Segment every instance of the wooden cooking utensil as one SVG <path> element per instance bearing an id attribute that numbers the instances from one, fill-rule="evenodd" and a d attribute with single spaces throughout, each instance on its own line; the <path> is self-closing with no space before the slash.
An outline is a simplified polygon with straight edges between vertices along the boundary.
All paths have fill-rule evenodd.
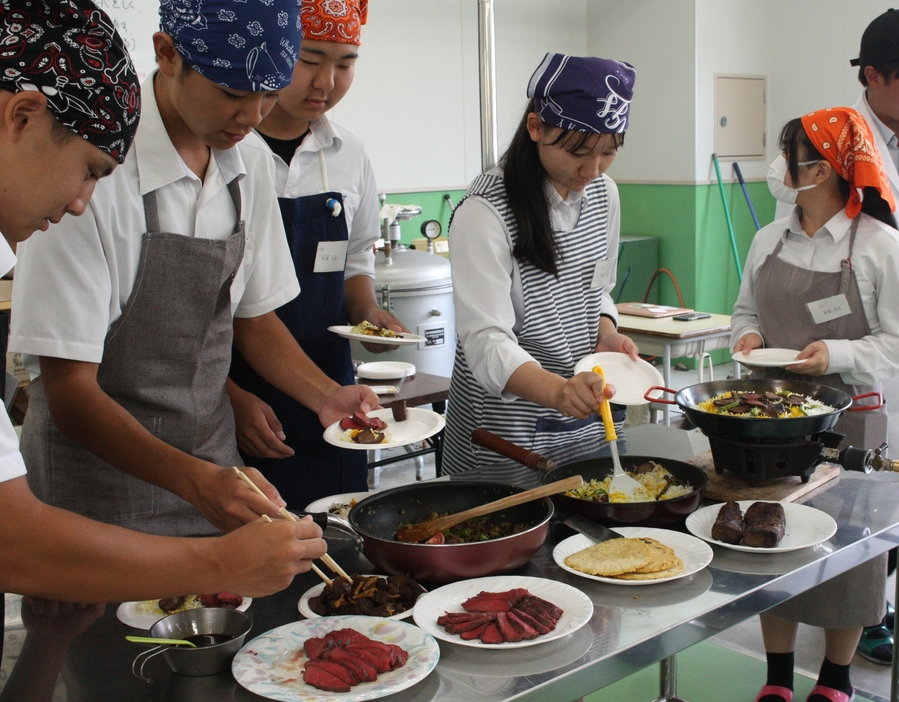
<path id="1" fill-rule="evenodd" d="M 411 525 L 405 525 L 398 527 L 395 540 L 408 543 L 419 543 L 425 541 L 437 533 L 469 519 L 483 516 L 503 509 L 532 501 L 580 487 L 583 483 L 582 477 L 577 475 L 536 488 L 513 495 L 473 508 L 458 513 Z"/>

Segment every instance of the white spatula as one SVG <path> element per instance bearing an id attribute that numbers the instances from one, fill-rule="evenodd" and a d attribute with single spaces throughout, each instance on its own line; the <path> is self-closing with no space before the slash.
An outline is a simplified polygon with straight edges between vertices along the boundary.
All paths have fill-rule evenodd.
<path id="1" fill-rule="evenodd" d="M 635 491 L 643 487 L 638 481 L 626 474 L 621 465 L 617 447 L 617 436 L 612 419 L 610 405 L 608 399 L 604 395 L 600 407 L 600 414 L 603 421 L 613 460 L 613 474 L 610 486 L 610 493 L 620 492 L 633 500 Z M 603 371 L 600 366 L 594 366 L 592 370 L 606 380 Z"/>

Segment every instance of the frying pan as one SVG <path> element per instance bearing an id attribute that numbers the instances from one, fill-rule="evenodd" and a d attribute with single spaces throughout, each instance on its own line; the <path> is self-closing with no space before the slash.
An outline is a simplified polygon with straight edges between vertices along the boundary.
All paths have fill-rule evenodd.
<path id="1" fill-rule="evenodd" d="M 465 544 L 420 544 L 395 541 L 396 530 L 400 524 L 425 520 L 433 514 L 454 513 L 521 492 L 522 488 L 495 482 L 459 480 L 455 481 L 435 481 L 406 485 L 370 495 L 352 507 L 348 515 L 349 526 L 362 538 L 364 555 L 376 566 L 391 574 L 409 574 L 420 582 L 428 584 L 443 584 L 459 580 L 506 573 L 527 563 L 545 541 L 554 507 L 549 498 L 512 507 L 495 514 L 493 518 L 529 525 L 523 531 L 503 538 Z"/>
<path id="2" fill-rule="evenodd" d="M 633 503 L 610 503 L 581 499 L 561 494 L 551 498 L 559 508 L 583 515 L 605 525 L 668 527 L 682 524 L 688 515 L 699 507 L 708 478 L 702 469 L 687 463 L 666 458 L 629 455 L 621 455 L 623 469 L 630 470 L 648 461 L 654 461 L 660 464 L 676 477 L 694 488 L 689 494 L 667 500 Z M 484 429 L 475 429 L 471 435 L 471 442 L 544 473 L 542 483 L 547 484 L 575 475 L 581 475 L 586 483 L 594 479 L 601 481 L 613 473 L 613 461 L 611 457 L 586 459 L 558 466 L 539 454 L 520 447 Z"/>
<path id="3" fill-rule="evenodd" d="M 659 386 L 650 387 L 645 396 L 647 400 L 656 391 L 676 395 L 674 400 L 661 397 L 652 397 L 650 401 L 666 404 L 677 404 L 692 423 L 706 434 L 725 436 L 729 438 L 786 438 L 812 435 L 830 429 L 845 411 L 866 411 L 880 408 L 884 401 L 879 392 L 870 392 L 853 397 L 842 391 L 815 383 L 785 379 L 759 378 L 749 379 L 713 381 L 692 385 L 678 392 Z M 757 418 L 711 413 L 698 408 L 699 404 L 730 391 L 747 392 L 772 392 L 787 391 L 815 399 L 835 409 L 831 412 L 794 418 Z M 868 397 L 877 397 L 876 404 L 852 406 L 853 402 Z"/>

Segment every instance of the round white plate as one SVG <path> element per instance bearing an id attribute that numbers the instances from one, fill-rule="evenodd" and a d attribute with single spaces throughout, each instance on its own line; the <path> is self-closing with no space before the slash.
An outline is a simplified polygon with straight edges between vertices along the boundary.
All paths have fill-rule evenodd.
<path id="1" fill-rule="evenodd" d="M 430 410 L 419 408 L 407 408 L 407 419 L 398 423 L 393 417 L 391 409 L 387 408 L 368 412 L 367 417 L 376 417 L 386 422 L 387 428 L 383 431 L 386 435 L 387 442 L 379 444 L 359 444 L 352 441 L 349 437 L 349 430 L 342 430 L 337 421 L 326 429 L 323 436 L 327 442 L 339 448 L 361 450 L 384 449 L 398 447 L 423 440 L 435 434 L 443 428 L 444 424 L 443 416 Z"/>
<path id="2" fill-rule="evenodd" d="M 586 578 L 615 585 L 642 586 L 657 584 L 686 577 L 703 569 L 712 561 L 713 550 L 704 542 L 689 535 L 670 530 L 645 527 L 617 527 L 613 530 L 627 538 L 647 537 L 652 538 L 673 549 L 684 565 L 683 571 L 675 576 L 650 580 L 631 580 L 593 575 L 576 570 L 565 564 L 565 558 L 596 543 L 595 541 L 581 534 L 577 534 L 562 541 L 553 549 L 553 559 L 558 566 L 571 573 Z"/>
<path id="3" fill-rule="evenodd" d="M 395 379 L 399 379 L 403 377 L 404 373 L 407 378 L 412 376 L 417 372 L 414 364 L 405 362 L 391 361 L 385 361 L 383 362 L 370 362 L 360 364 L 356 369 L 356 373 L 359 378 L 378 380 Z"/>
<path id="4" fill-rule="evenodd" d="M 309 619 L 283 625 L 261 635 L 244 645 L 232 661 L 232 673 L 237 682 L 250 691 L 267 698 L 284 702 L 353 702 L 378 698 L 398 692 L 412 686 L 429 675 L 439 661 L 440 651 L 439 646 L 432 636 L 409 623 L 387 619 L 359 616 L 334 616 Z M 303 651 L 303 645 L 307 638 L 323 636 L 332 631 L 350 627 L 371 639 L 400 646 L 409 654 L 406 664 L 399 668 L 379 675 L 376 681 L 361 683 L 346 693 L 337 693 L 320 690 L 302 681 L 302 670 L 306 657 Z"/>
<path id="5" fill-rule="evenodd" d="M 157 607 L 158 600 L 150 600 L 146 601 L 126 602 L 120 604 L 116 612 L 117 618 L 123 623 L 134 628 L 148 630 L 159 620 L 169 615 Z M 243 612 L 247 610 L 252 602 L 252 598 L 243 597 L 243 601 L 238 610 Z"/>
<path id="6" fill-rule="evenodd" d="M 602 367 L 607 382 L 615 387 L 616 393 L 610 402 L 623 405 L 636 405 L 647 404 L 644 394 L 651 386 L 664 386 L 664 381 L 660 372 L 652 365 L 641 359 L 633 362 L 627 354 L 612 352 L 592 353 L 575 364 L 574 374 L 591 371 L 594 366 L 598 365 Z"/>
<path id="7" fill-rule="evenodd" d="M 762 367 L 784 367 L 803 362 L 803 360 L 796 360 L 795 358 L 800 352 L 797 350 L 778 348 L 757 348 L 745 354 L 741 351 L 733 354 L 732 358 L 737 361 L 746 365 Z"/>
<path id="8" fill-rule="evenodd" d="M 837 531 L 837 523 L 827 514 L 810 506 L 781 501 L 786 520 L 785 533 L 779 545 L 773 548 L 759 548 L 739 544 L 735 545 L 713 540 L 711 531 L 720 510 L 722 504 L 711 505 L 698 510 L 689 515 L 686 521 L 686 527 L 694 535 L 710 543 L 733 550 L 757 553 L 781 553 L 817 545 L 829 539 Z M 743 512 L 757 500 L 743 500 L 737 502 Z"/>
<path id="9" fill-rule="evenodd" d="M 323 497 L 308 504 L 303 510 L 308 513 L 330 512 L 334 509 L 340 509 L 333 506 L 337 505 L 344 506 L 349 509 L 352 505 L 354 499 L 357 503 L 375 492 L 351 492 Z"/>
<path id="10" fill-rule="evenodd" d="M 485 649 L 506 649 L 527 647 L 546 643 L 571 634 L 586 624 L 593 615 L 593 603 L 584 593 L 566 584 L 547 579 L 522 576 L 497 576 L 471 579 L 445 585 L 421 596 L 413 609 L 413 618 L 416 625 L 436 638 L 454 644 Z M 437 618 L 448 612 L 463 612 L 462 603 L 482 591 L 491 592 L 503 592 L 514 588 L 525 588 L 531 593 L 561 608 L 564 612 L 553 630 L 534 639 L 496 644 L 486 644 L 478 640 L 463 640 L 457 635 L 450 634 L 441 626 L 437 624 Z"/>
<path id="11" fill-rule="evenodd" d="M 311 609 L 309 605 L 309 600 L 313 597 L 320 595 L 326 585 L 322 582 L 309 589 L 303 594 L 298 603 L 298 610 L 308 619 L 324 616 L 318 614 Z M 383 619 L 394 620 L 406 619 L 410 617 L 412 613 L 412 608 L 401 613 L 388 617 L 383 617 Z M 378 576 L 382 578 L 387 576 Z M 339 616 L 337 615 L 328 615 L 331 616 Z"/>
<path id="12" fill-rule="evenodd" d="M 356 340 L 368 343 L 390 345 L 408 345 L 427 342 L 425 337 L 406 332 L 396 332 L 396 337 L 385 337 L 361 334 L 352 332 L 352 326 L 347 325 L 328 327 L 328 330 L 333 332 L 344 338 L 352 340 Z"/>

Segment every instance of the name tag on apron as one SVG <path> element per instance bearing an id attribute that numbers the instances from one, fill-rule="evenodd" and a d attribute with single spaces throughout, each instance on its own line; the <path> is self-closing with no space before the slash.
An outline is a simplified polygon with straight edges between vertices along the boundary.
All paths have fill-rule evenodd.
<path id="1" fill-rule="evenodd" d="M 845 294 L 840 294 L 812 302 L 806 304 L 816 324 L 822 324 L 837 318 L 851 314 L 851 310 L 847 298 Z"/>
<path id="2" fill-rule="evenodd" d="M 322 241 L 318 243 L 313 272 L 318 273 L 344 271 L 348 245 L 348 241 Z"/>
<path id="3" fill-rule="evenodd" d="M 606 286 L 614 283 L 617 273 L 617 259 L 601 260 L 596 262 L 590 287 L 593 289 Z"/>

